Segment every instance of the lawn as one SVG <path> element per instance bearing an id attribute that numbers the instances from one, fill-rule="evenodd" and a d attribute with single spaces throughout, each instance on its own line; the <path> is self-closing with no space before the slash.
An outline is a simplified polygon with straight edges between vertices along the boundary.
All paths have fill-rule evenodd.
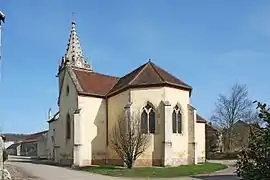
<path id="1" fill-rule="evenodd" d="M 227 166 L 225 165 L 220 164 L 216 163 L 204 163 L 206 164 L 190 165 L 184 165 L 176 167 L 139 167 L 131 169 L 127 169 L 122 167 L 110 166 L 95 166 L 83 167 L 79 169 L 85 171 L 86 171 L 99 174 L 111 176 L 122 177 L 172 177 L 187 176 L 199 174 L 208 173 L 220 170 L 227 168 Z"/>

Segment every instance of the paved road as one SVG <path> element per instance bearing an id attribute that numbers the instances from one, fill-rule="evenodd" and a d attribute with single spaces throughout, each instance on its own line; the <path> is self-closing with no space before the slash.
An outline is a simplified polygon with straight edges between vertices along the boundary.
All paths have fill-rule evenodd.
<path id="1" fill-rule="evenodd" d="M 60 167 L 48 165 L 36 163 L 35 161 L 29 159 L 23 158 L 14 157 L 10 157 L 8 163 L 7 161 L 8 166 L 19 169 L 25 177 L 24 180 L 80 180 L 115 180 L 117 179 L 128 180 L 128 178 L 119 178 L 111 177 L 79 171 L 69 169 L 69 168 Z M 230 168 L 229 169 L 212 174 L 200 176 L 183 178 L 168 178 L 171 180 L 237 180 L 236 176 L 234 175 L 233 170 L 234 169 Z M 148 179 L 146 178 L 139 178 L 142 180 Z M 157 180 L 159 179 L 155 179 L 153 180 Z"/>

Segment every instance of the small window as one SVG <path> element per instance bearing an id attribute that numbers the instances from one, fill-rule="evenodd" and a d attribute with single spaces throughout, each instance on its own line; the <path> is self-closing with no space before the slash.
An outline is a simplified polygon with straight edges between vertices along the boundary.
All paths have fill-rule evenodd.
<path id="1" fill-rule="evenodd" d="M 69 114 L 67 115 L 66 126 L 66 138 L 69 139 L 70 139 L 71 135 L 71 120 Z"/>
<path id="2" fill-rule="evenodd" d="M 66 89 L 66 94 L 68 97 L 69 93 L 69 86 L 67 86 Z"/>

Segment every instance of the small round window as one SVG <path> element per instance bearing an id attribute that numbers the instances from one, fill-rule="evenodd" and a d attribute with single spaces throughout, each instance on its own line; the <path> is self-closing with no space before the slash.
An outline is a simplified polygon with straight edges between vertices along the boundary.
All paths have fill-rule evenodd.
<path id="1" fill-rule="evenodd" d="M 67 97 L 69 94 L 69 86 L 67 86 L 66 91 Z"/>

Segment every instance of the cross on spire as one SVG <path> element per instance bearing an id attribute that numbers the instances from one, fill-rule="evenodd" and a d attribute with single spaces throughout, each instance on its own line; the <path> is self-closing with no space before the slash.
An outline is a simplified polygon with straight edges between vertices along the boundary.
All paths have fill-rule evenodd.
<path id="1" fill-rule="evenodd" d="M 76 13 L 74 12 L 72 12 L 72 22 L 76 22 L 75 17 Z"/>

